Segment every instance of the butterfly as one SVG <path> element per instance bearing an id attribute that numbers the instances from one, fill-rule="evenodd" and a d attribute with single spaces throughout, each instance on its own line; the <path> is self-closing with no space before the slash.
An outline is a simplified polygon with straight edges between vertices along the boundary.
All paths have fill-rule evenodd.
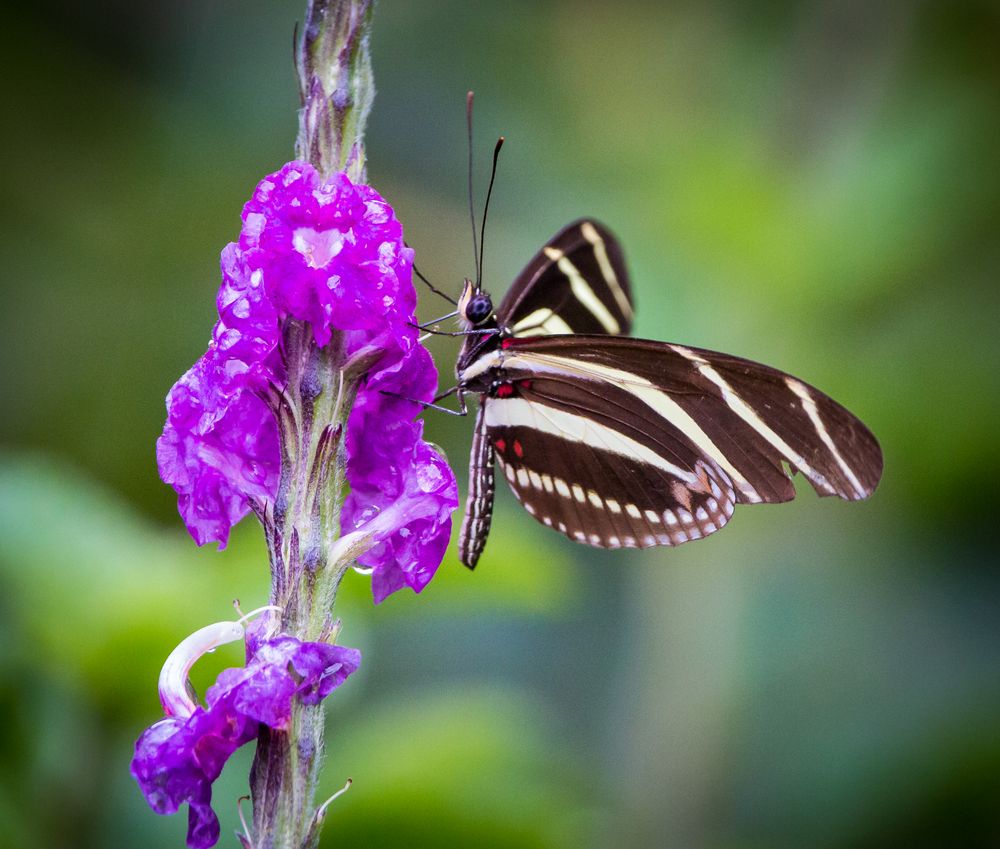
<path id="1" fill-rule="evenodd" d="M 774 368 L 734 356 L 677 344 L 629 338 L 635 310 L 621 246 L 608 229 L 593 219 L 581 219 L 560 230 L 528 263 L 497 308 L 480 286 L 467 279 L 457 307 L 464 339 L 456 367 L 458 396 L 479 395 L 470 461 L 469 491 L 459 541 L 460 561 L 474 569 L 490 530 L 497 466 L 523 508 L 539 522 L 582 544 L 609 549 L 677 545 L 714 534 L 729 521 L 737 504 L 784 502 L 795 496 L 791 473 L 800 472 L 820 495 L 853 500 L 868 498 L 880 480 L 883 463 L 880 445 L 866 426 L 837 402 L 805 382 Z"/>

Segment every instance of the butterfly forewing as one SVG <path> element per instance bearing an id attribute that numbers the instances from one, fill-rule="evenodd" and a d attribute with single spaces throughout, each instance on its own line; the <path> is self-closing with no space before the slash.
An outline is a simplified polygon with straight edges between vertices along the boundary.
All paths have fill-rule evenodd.
<path id="1" fill-rule="evenodd" d="M 774 455 L 764 444 L 777 447 L 783 459 L 806 476 L 819 495 L 836 495 L 847 500 L 859 500 L 870 496 L 881 479 L 883 460 L 880 446 L 871 431 L 856 417 L 836 401 L 805 382 L 775 369 L 732 356 L 678 346 L 671 346 L 694 366 L 700 379 L 709 381 L 708 391 L 718 390 L 726 402 L 726 417 L 732 428 L 718 435 L 719 440 L 729 436 L 732 453 L 756 435 L 766 437 L 760 447 L 773 459 Z M 774 435 L 779 436 L 785 445 L 774 445 Z M 748 439 L 740 439 L 741 430 Z"/>
<path id="2" fill-rule="evenodd" d="M 516 336 L 531 336 L 575 333 L 627 335 L 631 330 L 633 314 L 630 285 L 621 250 L 616 239 L 604 226 L 587 218 L 569 225 L 553 237 L 528 264 L 515 281 L 497 311 L 498 321 Z"/>
<path id="3" fill-rule="evenodd" d="M 740 503 L 788 501 L 795 495 L 785 464 L 806 476 L 818 493 L 853 500 L 867 497 L 877 485 L 882 469 L 881 450 L 869 430 L 837 402 L 800 380 L 761 364 L 713 352 L 645 340 L 572 336 L 507 341 L 496 356 L 504 371 L 536 380 L 542 376 L 567 383 L 592 382 L 617 404 L 624 427 L 647 427 L 651 418 L 681 437 L 705 459 L 729 475 Z M 606 415 L 608 404 L 601 404 L 598 416 Z M 590 409 L 581 414 L 595 417 Z"/>

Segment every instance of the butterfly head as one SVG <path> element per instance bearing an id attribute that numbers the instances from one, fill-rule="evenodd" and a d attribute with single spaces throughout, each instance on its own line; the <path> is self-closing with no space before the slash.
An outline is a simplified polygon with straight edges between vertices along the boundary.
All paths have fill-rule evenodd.
<path id="1" fill-rule="evenodd" d="M 493 305 L 490 296 L 476 287 L 470 279 L 466 278 L 463 290 L 458 302 L 458 315 L 472 327 L 481 325 L 488 320 L 493 313 Z"/>

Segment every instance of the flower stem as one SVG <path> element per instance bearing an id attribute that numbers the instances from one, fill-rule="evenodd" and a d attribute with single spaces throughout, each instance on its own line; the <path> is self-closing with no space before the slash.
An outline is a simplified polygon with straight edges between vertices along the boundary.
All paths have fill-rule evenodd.
<path id="1" fill-rule="evenodd" d="M 298 158 L 309 161 L 324 177 L 336 171 L 345 171 L 354 182 L 365 182 L 365 159 L 363 141 L 366 121 L 375 93 L 370 57 L 369 36 L 374 0 L 307 0 L 306 19 L 297 43 L 296 58 L 302 107 L 296 151 Z"/>

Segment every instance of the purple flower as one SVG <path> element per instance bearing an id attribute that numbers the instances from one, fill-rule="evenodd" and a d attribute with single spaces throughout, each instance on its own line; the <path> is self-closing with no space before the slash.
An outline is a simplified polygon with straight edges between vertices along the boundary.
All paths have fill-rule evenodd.
<path id="1" fill-rule="evenodd" d="M 350 458 L 347 471 L 351 490 L 343 510 L 344 527 L 364 531 L 370 526 L 377 544 L 358 559 L 359 564 L 373 572 L 373 595 L 376 603 L 406 585 L 418 593 L 432 578 L 448 544 L 449 534 L 442 534 L 439 529 L 450 526 L 450 516 L 457 503 L 457 486 L 454 475 L 444 460 L 421 438 L 423 423 L 412 419 L 414 404 L 384 392 L 418 391 L 417 398 L 433 392 L 432 370 L 426 350 L 415 345 L 395 365 L 369 377 L 367 391 L 359 394 L 349 421 L 347 444 Z M 378 439 L 365 438 L 370 433 L 380 434 Z"/>
<path id="2" fill-rule="evenodd" d="M 280 314 L 309 322 L 318 345 L 327 345 L 333 329 L 379 331 L 412 318 L 416 300 L 411 278 L 413 251 L 404 245 L 402 228 L 389 204 L 370 186 L 354 184 L 341 172 L 323 182 L 311 165 L 293 161 L 260 182 L 243 212 L 244 227 L 238 244 L 253 268 L 261 268 L 267 296 Z"/>
<path id="3" fill-rule="evenodd" d="M 293 161 L 260 182 L 243 211 L 241 238 L 222 252 L 222 283 L 217 300 L 219 316 L 207 352 L 173 387 L 167 397 L 168 419 L 156 448 L 160 475 L 177 490 L 179 510 L 195 541 L 225 544 L 231 527 L 249 511 L 249 498 L 262 503 L 274 500 L 280 473 L 279 437 L 273 413 L 263 398 L 270 384 L 283 388 L 286 378 L 282 339 L 289 318 L 308 323 L 316 345 L 325 346 L 340 332 L 347 356 L 372 348 L 380 354 L 360 389 L 347 424 L 347 476 L 353 490 L 345 507 L 344 527 L 363 531 L 365 524 L 395 506 L 396 525 L 390 529 L 382 522 L 373 537 L 377 545 L 363 557 L 363 564 L 374 571 L 373 589 L 376 600 L 405 585 L 419 592 L 436 570 L 450 535 L 450 514 L 458 504 L 454 475 L 444 461 L 423 439 L 418 405 L 383 393 L 390 392 L 423 402 L 433 398 L 438 378 L 429 353 L 420 346 L 413 323 L 416 298 L 412 283 L 412 251 L 404 245 L 402 228 L 391 207 L 369 186 L 353 184 L 342 172 L 325 180 L 307 163 Z"/>
<path id="4" fill-rule="evenodd" d="M 211 804 L 211 787 L 232 752 L 256 737 L 261 724 L 276 730 L 288 730 L 294 698 L 305 704 L 317 704 L 359 667 L 360 653 L 355 649 L 314 642 L 302 642 L 288 635 L 262 639 L 247 634 L 248 661 L 245 667 L 224 670 L 207 692 L 204 707 L 191 701 L 186 689 L 188 669 L 204 652 L 244 635 L 240 623 L 226 622 L 205 627 L 188 638 L 169 656 L 160 679 L 161 698 L 168 716 L 147 729 L 137 741 L 131 771 L 152 809 L 159 814 L 174 814 L 184 802 L 189 804 L 187 844 L 195 849 L 213 846 L 219 837 L 219 822 Z"/>

